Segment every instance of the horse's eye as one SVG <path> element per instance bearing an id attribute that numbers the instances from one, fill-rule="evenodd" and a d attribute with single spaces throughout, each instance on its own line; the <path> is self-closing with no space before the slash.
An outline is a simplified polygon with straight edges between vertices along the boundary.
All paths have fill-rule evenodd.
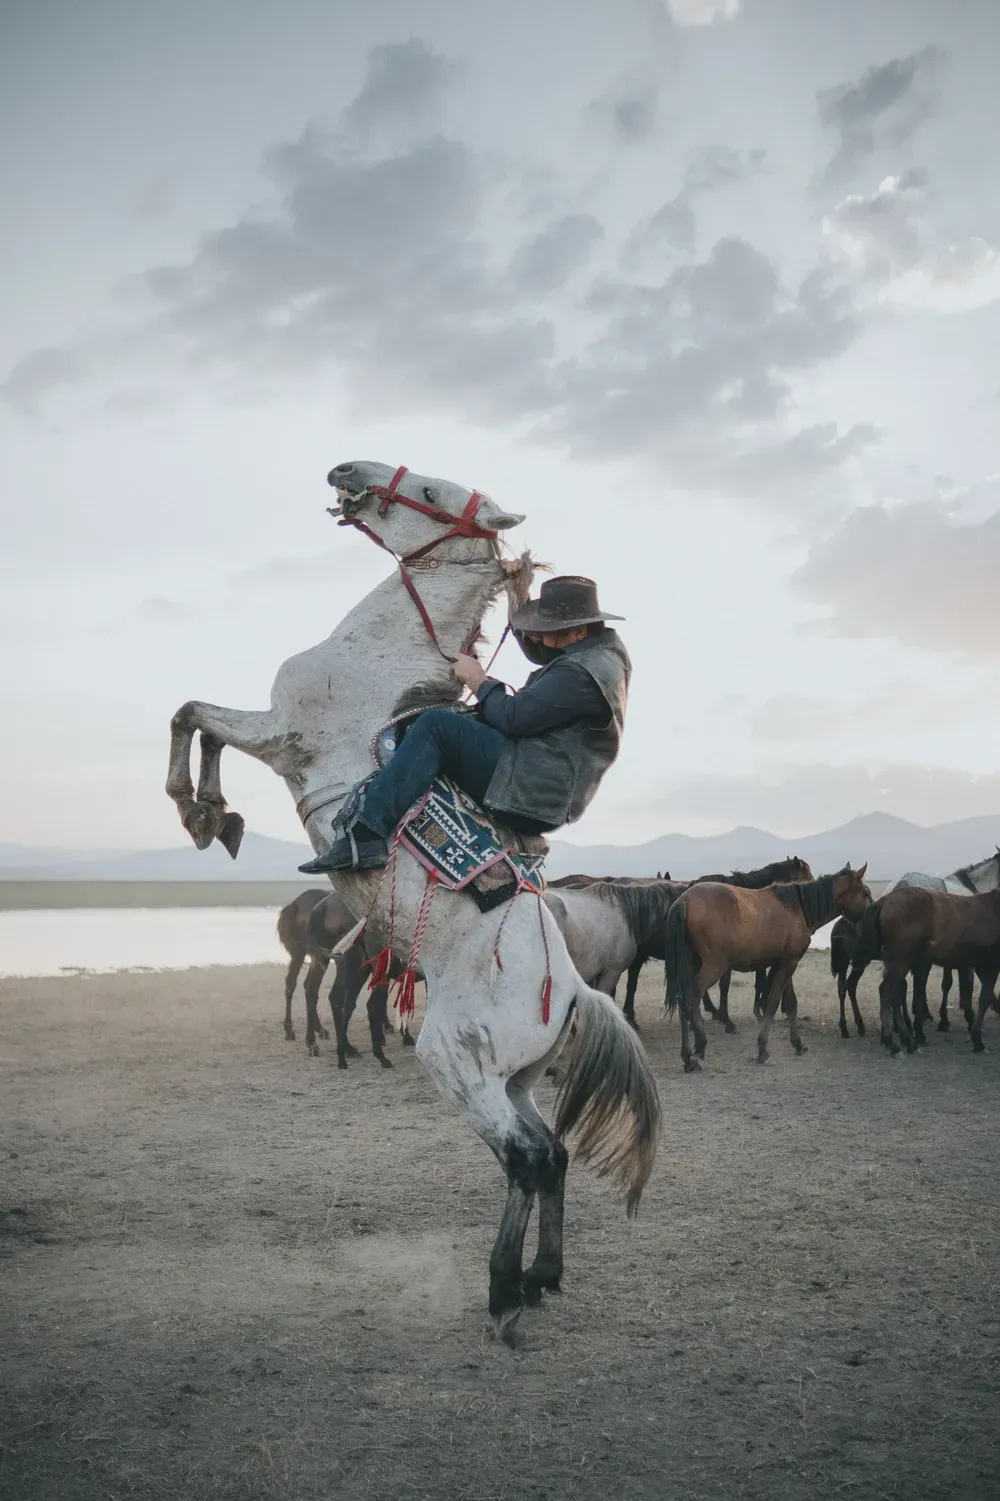
<path id="1" fill-rule="evenodd" d="M 433 504 L 436 499 L 435 493 L 433 491 L 430 487 L 425 486 L 422 491 L 424 499 L 429 503 Z"/>

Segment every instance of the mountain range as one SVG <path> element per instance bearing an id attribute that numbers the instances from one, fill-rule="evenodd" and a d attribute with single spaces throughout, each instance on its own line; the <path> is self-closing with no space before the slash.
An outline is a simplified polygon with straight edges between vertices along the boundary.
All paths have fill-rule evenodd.
<path id="1" fill-rule="evenodd" d="M 791 841 L 751 827 L 738 827 L 724 834 L 701 838 L 672 833 L 638 845 L 575 845 L 553 839 L 545 873 L 551 878 L 577 871 L 594 875 L 652 875 L 668 869 L 675 878 L 757 867 L 793 853 L 807 860 L 816 874 L 840 869 L 848 860 L 856 867 L 867 861 L 872 879 L 887 879 L 911 869 L 939 875 L 988 856 L 1000 842 L 1000 814 L 984 815 L 928 828 L 876 811 L 824 832 Z M 190 845 L 158 850 L 108 851 L 0 845 L 0 880 L 207 881 L 298 881 L 297 866 L 312 855 L 308 846 L 248 832 L 235 863 L 217 843 L 204 853 Z"/>

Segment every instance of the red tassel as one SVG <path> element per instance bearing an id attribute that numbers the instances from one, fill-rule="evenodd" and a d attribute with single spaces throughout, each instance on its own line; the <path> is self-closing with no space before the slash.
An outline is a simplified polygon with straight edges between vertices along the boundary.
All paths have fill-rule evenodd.
<path id="1" fill-rule="evenodd" d="M 388 945 L 366 963 L 372 967 L 372 974 L 369 983 L 369 990 L 373 990 L 385 983 L 388 977 L 392 958 L 392 951 Z"/>
<path id="2" fill-rule="evenodd" d="M 552 987 L 552 982 L 550 974 L 546 976 L 542 989 L 542 1016 L 543 1024 L 548 1025 L 550 1018 L 550 1006 Z"/>
<path id="3" fill-rule="evenodd" d="M 498 971 L 502 973 L 503 971 L 503 967 L 500 956 L 498 946 L 496 946 L 493 951 L 493 955 Z"/>
<path id="4" fill-rule="evenodd" d="M 401 1018 L 405 1016 L 412 1016 L 415 1011 L 415 974 L 413 968 L 409 966 L 399 981 L 395 1005 Z"/>

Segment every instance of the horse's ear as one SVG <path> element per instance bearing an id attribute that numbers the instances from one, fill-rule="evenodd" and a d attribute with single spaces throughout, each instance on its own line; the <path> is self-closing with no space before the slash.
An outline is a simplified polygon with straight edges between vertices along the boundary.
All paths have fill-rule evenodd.
<path id="1" fill-rule="evenodd" d="M 525 520 L 525 515 L 516 513 L 509 513 L 502 510 L 488 497 L 481 497 L 476 515 L 476 519 L 479 524 L 495 530 L 505 530 L 516 526 Z"/>
<path id="2" fill-rule="evenodd" d="M 858 881 L 862 880 L 867 869 L 867 860 L 855 874 Z"/>

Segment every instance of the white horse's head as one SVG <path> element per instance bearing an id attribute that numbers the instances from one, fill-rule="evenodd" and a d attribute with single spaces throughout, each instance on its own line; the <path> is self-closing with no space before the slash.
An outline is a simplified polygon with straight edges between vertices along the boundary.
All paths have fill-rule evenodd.
<path id="1" fill-rule="evenodd" d="M 474 538 L 485 533 L 505 530 L 519 524 L 525 517 L 501 510 L 488 496 L 455 484 L 372 461 L 339 463 L 328 474 L 328 483 L 337 490 L 339 504 L 329 509 L 340 521 L 362 525 L 396 554 L 404 557 L 444 537 L 453 525 L 463 529 L 463 534 Z"/>

